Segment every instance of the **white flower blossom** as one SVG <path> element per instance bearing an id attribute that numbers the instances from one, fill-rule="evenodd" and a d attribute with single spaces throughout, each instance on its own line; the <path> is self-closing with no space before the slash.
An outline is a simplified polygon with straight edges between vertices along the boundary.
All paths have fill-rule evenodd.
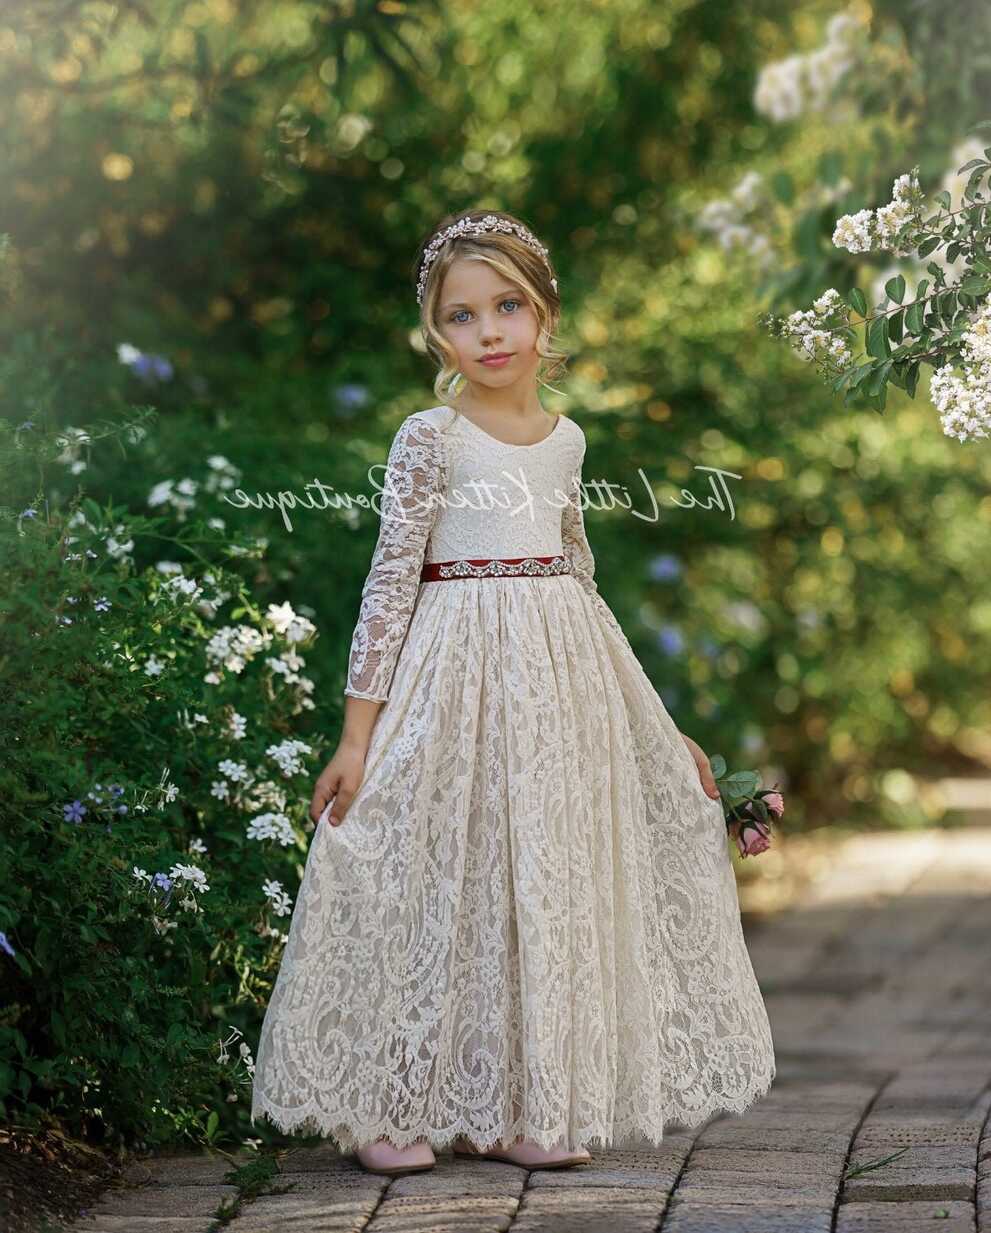
<path id="1" fill-rule="evenodd" d="M 237 762 L 229 759 L 224 759 L 218 766 L 219 771 L 227 778 L 235 782 L 247 782 L 250 777 L 250 773 L 245 763 L 241 762 Z"/>
<path id="2" fill-rule="evenodd" d="M 758 76 L 753 99 L 755 110 L 777 122 L 794 120 L 805 112 L 821 111 L 833 100 L 838 83 L 855 65 L 868 29 L 853 10 L 834 15 L 827 24 L 825 41 L 822 46 L 808 53 L 796 53 L 764 66 Z"/>
<path id="3" fill-rule="evenodd" d="M 836 221 L 832 238 L 833 245 L 854 253 L 877 251 L 889 251 L 898 256 L 911 256 L 913 249 L 909 240 L 899 244 L 897 237 L 902 225 L 914 219 L 919 226 L 922 220 L 922 197 L 916 170 L 897 176 L 893 184 L 893 201 L 877 210 L 863 209 L 853 214 L 843 216 Z"/>
<path id="4" fill-rule="evenodd" d="M 246 831 L 246 838 L 255 840 L 274 839 L 282 846 L 287 847 L 293 845 L 296 839 L 290 819 L 283 813 L 266 813 L 258 816 L 252 820 Z"/>
<path id="5" fill-rule="evenodd" d="M 209 889 L 204 871 L 193 865 L 177 863 L 169 870 L 169 876 L 175 881 L 186 881 L 198 892 L 202 894 Z"/>
<path id="6" fill-rule="evenodd" d="M 274 625 L 276 632 L 283 636 L 290 642 L 302 641 L 316 631 L 315 625 L 306 618 L 295 613 L 290 604 L 287 602 L 281 605 L 269 604 L 265 617 Z"/>
<path id="7" fill-rule="evenodd" d="M 266 754 L 275 760 L 286 777 L 302 773 L 306 768 L 299 755 L 312 753 L 312 747 L 301 740 L 290 738 L 266 748 Z"/>
<path id="8" fill-rule="evenodd" d="M 961 441 L 988 437 L 991 433 L 991 301 L 985 301 L 976 312 L 968 329 L 962 334 L 960 347 L 962 372 L 958 374 L 952 364 L 946 364 L 935 370 L 930 380 L 930 396 L 939 413 L 944 434 Z"/>
<path id="9" fill-rule="evenodd" d="M 283 889 L 281 883 L 276 880 L 267 880 L 263 885 L 263 892 L 270 901 L 276 914 L 280 916 L 289 915 L 292 905 L 290 898 Z"/>

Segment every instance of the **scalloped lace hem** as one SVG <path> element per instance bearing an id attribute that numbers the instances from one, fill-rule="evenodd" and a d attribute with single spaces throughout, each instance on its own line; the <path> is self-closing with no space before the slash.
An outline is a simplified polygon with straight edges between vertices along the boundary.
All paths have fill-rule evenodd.
<path id="1" fill-rule="evenodd" d="M 395 1148 L 402 1148 L 425 1138 L 434 1150 L 443 1149 L 461 1137 L 479 1151 L 486 1151 L 502 1141 L 513 1141 L 522 1137 L 546 1149 L 559 1144 L 564 1136 L 563 1129 L 544 1130 L 529 1128 L 521 1120 L 514 1126 L 480 1131 L 465 1119 L 444 1127 L 396 1127 L 387 1117 L 369 1124 L 343 1114 L 323 1119 L 308 1106 L 299 1110 L 287 1111 L 275 1106 L 262 1094 L 255 1098 L 251 1119 L 252 1127 L 260 1116 L 266 1118 L 282 1133 L 317 1135 L 335 1141 L 343 1152 L 352 1152 L 385 1136 Z M 620 1123 L 610 1131 L 597 1122 L 583 1128 L 566 1148 L 573 1151 L 594 1145 L 604 1148 L 660 1146 L 666 1134 L 697 1127 L 717 1113 L 742 1114 L 768 1093 L 776 1073 L 774 1066 L 741 1095 L 731 1097 L 721 1092 L 713 1092 L 701 1107 L 676 1106 L 668 1111 L 667 1117 L 647 1127 L 634 1118 Z"/>

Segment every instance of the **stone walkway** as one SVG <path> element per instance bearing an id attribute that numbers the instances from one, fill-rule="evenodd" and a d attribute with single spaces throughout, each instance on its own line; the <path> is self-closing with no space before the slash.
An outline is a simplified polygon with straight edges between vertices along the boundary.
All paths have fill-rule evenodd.
<path id="1" fill-rule="evenodd" d="M 672 1132 L 659 1148 L 639 1151 L 592 1150 L 593 1163 L 570 1170 L 530 1172 L 499 1162 L 469 1162 L 440 1152 L 435 1170 L 395 1179 L 370 1175 L 326 1144 L 307 1149 L 291 1146 L 281 1157 L 280 1192 L 247 1200 L 226 1225 L 214 1223 L 219 1207 L 237 1197 L 236 1187 L 221 1183 L 229 1163 L 204 1156 L 153 1160 L 145 1184 L 105 1193 L 96 1209 L 71 1227 L 96 1233 L 206 1233 L 226 1226 L 234 1233 L 305 1230 L 309 1233 L 401 1233 L 513 1231 L 517 1233 L 911 1233 L 991 1233 L 991 827 L 865 836 L 846 842 L 804 903 L 749 931 L 750 950 L 770 1010 L 779 1074 L 769 1094 L 743 1116 L 719 1115 L 700 1128 Z M 864 1169 L 898 1152 L 889 1163 Z"/>

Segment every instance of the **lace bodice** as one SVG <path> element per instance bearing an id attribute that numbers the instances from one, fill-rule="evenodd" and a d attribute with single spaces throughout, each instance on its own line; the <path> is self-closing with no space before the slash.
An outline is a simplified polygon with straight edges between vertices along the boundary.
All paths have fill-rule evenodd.
<path id="1" fill-rule="evenodd" d="M 582 467 L 587 442 L 579 424 L 560 415 L 551 434 L 532 446 L 502 443 L 447 406 L 440 406 L 408 415 L 392 440 L 382 484 L 379 535 L 363 590 L 359 615 L 352 639 L 345 695 L 387 701 L 395 666 L 417 601 L 422 563 L 462 559 L 566 555 L 572 571 L 569 576 L 595 598 L 609 623 L 619 628 L 597 591 L 594 559 L 586 536 L 582 506 Z"/>

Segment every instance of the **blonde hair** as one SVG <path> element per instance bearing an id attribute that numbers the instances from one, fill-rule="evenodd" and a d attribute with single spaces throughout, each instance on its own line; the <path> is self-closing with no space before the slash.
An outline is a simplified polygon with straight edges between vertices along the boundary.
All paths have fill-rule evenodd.
<path id="1" fill-rule="evenodd" d="M 445 243 L 429 268 L 424 290 L 420 319 L 426 350 L 439 368 L 432 385 L 436 396 L 442 403 L 451 395 L 459 374 L 455 351 L 439 330 L 438 302 L 445 275 L 455 260 L 463 256 L 482 261 L 521 287 L 534 309 L 539 327 L 536 349 L 542 365 L 549 365 L 539 378 L 541 384 L 549 384 L 543 379 L 565 365 L 568 355 L 555 344 L 555 332 L 560 320 L 561 299 L 551 281 L 557 274 L 549 261 L 513 233 L 490 231 L 479 235 L 454 236 Z M 424 239 L 418 250 L 412 273 L 414 286 L 418 281 L 425 250 L 435 235 L 463 218 L 474 220 L 490 215 L 516 223 L 522 222 L 513 215 L 498 210 L 484 209 L 452 214 L 441 220 Z"/>

